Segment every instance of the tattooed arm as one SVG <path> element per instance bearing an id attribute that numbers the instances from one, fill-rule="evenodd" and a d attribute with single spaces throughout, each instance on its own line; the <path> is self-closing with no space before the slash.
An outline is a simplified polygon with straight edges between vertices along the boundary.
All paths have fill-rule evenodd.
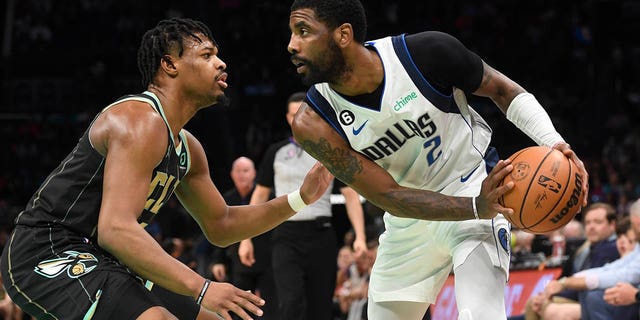
<path id="1" fill-rule="evenodd" d="M 294 120 L 292 127 L 295 139 L 307 152 L 318 160 L 333 173 L 335 177 L 339 179 L 377 206 L 396 216 L 401 217 L 429 220 L 461 220 L 474 219 L 471 197 L 454 197 L 426 190 L 414 189 L 401 186 L 384 169 L 354 150 L 319 116 L 304 101 Z M 508 186 L 498 187 L 498 183 L 513 168 L 506 162 L 500 161 L 490 175 L 483 183 L 481 195 L 477 199 L 477 207 L 480 218 L 493 218 L 498 212 L 509 214 L 512 210 L 501 207 L 496 200 L 511 188 Z"/>
<path id="2" fill-rule="evenodd" d="M 526 91 L 518 84 L 487 64 L 483 62 L 483 76 L 480 85 L 473 94 L 479 96 L 488 97 L 499 107 L 502 112 L 506 114 L 510 104 L 517 95 Z"/>

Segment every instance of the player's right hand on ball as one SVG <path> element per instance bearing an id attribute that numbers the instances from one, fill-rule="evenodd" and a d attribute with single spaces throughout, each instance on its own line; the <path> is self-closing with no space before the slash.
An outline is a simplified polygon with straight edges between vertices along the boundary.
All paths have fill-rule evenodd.
<path id="1" fill-rule="evenodd" d="M 262 316 L 263 311 L 259 308 L 265 304 L 264 300 L 248 291 L 243 291 L 228 283 L 211 282 L 210 286 L 205 295 L 201 304 L 205 308 L 216 313 L 226 320 L 232 320 L 230 312 L 234 313 L 244 320 L 254 319 L 246 312 L 248 311 L 258 316 Z"/>
<path id="2" fill-rule="evenodd" d="M 480 195 L 476 199 L 476 203 L 479 217 L 482 219 L 490 219 L 494 217 L 499 213 L 506 215 L 513 215 L 514 210 L 510 208 L 506 208 L 499 204 L 498 199 L 503 195 L 513 189 L 515 183 L 511 182 L 501 186 L 503 180 L 513 169 L 513 165 L 511 165 L 511 160 L 507 159 L 505 160 L 499 160 L 497 164 L 483 181 Z"/>
<path id="3" fill-rule="evenodd" d="M 573 161 L 573 162 L 577 167 L 581 174 L 583 179 L 582 193 L 583 193 L 582 207 L 586 206 L 588 202 L 589 184 L 589 175 L 582 160 L 579 159 L 575 152 L 571 149 L 570 145 L 565 142 L 559 142 L 554 145 L 553 148 L 558 150 L 562 152 L 566 156 Z"/>

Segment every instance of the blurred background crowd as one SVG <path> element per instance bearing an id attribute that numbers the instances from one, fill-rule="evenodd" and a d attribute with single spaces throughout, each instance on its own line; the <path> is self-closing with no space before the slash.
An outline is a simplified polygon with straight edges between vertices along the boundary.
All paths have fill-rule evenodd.
<path id="1" fill-rule="evenodd" d="M 203 110 L 185 127 L 198 136 L 208 154 L 213 180 L 221 191 L 234 187 L 229 176 L 232 161 L 239 156 L 247 156 L 258 163 L 268 145 L 289 135 L 289 128 L 284 120 L 286 97 L 296 91 L 305 90 L 297 80 L 287 52 L 289 1 L 207 0 L 182 1 L 48 0 L 4 0 L 0 22 L 3 29 L 0 71 L 0 131 L 4 140 L 0 145 L 0 245 L 4 244 L 13 220 L 46 176 L 71 149 L 96 113 L 119 96 L 142 91 L 136 63 L 136 52 L 142 33 L 164 18 L 178 16 L 200 19 L 209 25 L 220 48 L 220 56 L 228 65 L 230 106 Z M 590 173 L 590 202 L 605 202 L 612 205 L 620 216 L 628 214 L 629 203 L 640 197 L 640 128 L 637 124 L 640 116 L 640 54 L 640 2 L 629 0 L 509 1 L 505 0 L 399 1 L 365 0 L 364 4 L 368 17 L 368 39 L 403 33 L 437 30 L 451 33 L 491 65 L 502 71 L 535 95 L 551 116 L 558 130 L 584 161 Z M 179 250 L 185 261 L 207 273 L 206 259 L 198 256 L 199 229 L 175 199 L 161 211 L 151 232 L 170 250 Z M 491 101 L 473 97 L 470 102 L 490 123 L 494 131 L 493 144 L 503 157 L 534 143 L 508 122 Z M 368 226 L 379 227 L 378 210 L 365 205 Z M 348 231 L 345 226 L 336 234 L 341 245 Z M 333 215 L 337 226 L 346 225 L 344 215 Z"/>

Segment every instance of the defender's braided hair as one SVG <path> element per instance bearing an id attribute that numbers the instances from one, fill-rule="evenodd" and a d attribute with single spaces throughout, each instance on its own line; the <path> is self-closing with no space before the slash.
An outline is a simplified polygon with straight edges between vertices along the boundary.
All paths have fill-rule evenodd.
<path id="1" fill-rule="evenodd" d="M 149 30 L 143 35 L 137 55 L 137 62 L 142 78 L 142 86 L 146 89 L 153 80 L 158 70 L 161 60 L 164 56 L 169 54 L 171 49 L 178 49 L 178 55 L 181 56 L 184 50 L 183 45 L 185 38 L 190 37 L 197 41 L 201 42 L 205 40 L 200 38 L 198 34 L 202 34 L 209 39 L 216 45 L 215 41 L 210 30 L 206 25 L 199 21 L 185 18 L 172 18 L 167 20 L 163 20 L 158 23 L 155 28 Z"/>

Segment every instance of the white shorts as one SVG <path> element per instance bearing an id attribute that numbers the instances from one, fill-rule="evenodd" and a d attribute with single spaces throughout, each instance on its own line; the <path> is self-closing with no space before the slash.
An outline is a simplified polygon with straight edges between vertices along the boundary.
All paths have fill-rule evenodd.
<path id="1" fill-rule="evenodd" d="M 464 262 L 473 249 L 480 245 L 484 247 L 492 264 L 505 272 L 507 279 L 510 259 L 510 226 L 507 220 L 500 214 L 491 220 L 441 221 L 430 221 L 395 217 L 386 212 L 384 218 L 386 230 L 379 238 L 380 243 L 370 280 L 369 297 L 375 302 L 392 301 L 435 302 L 438 294 L 450 272 Z M 458 196 L 475 196 L 479 194 L 480 184 L 486 175 L 483 169 L 465 183 L 459 181 L 448 186 L 442 193 Z M 493 276 L 478 274 L 478 277 Z"/>

